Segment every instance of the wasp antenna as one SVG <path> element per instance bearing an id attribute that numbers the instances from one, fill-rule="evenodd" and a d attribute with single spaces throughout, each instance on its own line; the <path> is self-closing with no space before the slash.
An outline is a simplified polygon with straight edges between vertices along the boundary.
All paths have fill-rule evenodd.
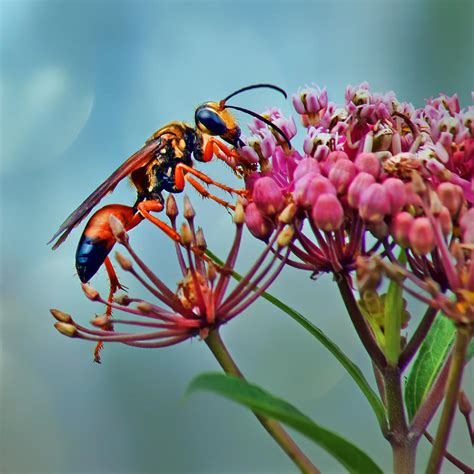
<path id="1" fill-rule="evenodd" d="M 232 93 L 220 102 L 221 104 L 225 104 L 226 101 L 231 98 L 245 91 L 258 88 L 266 88 L 273 89 L 283 94 L 286 99 L 287 97 L 287 93 L 281 88 L 272 84 L 269 84 L 266 83 L 262 84 L 256 84 L 244 87 Z"/>
<path id="2" fill-rule="evenodd" d="M 282 132 L 281 128 L 276 125 L 269 120 L 262 116 L 250 110 L 241 107 L 235 106 L 225 105 L 225 108 L 234 109 L 248 114 L 262 121 L 279 133 L 283 138 L 288 145 L 291 150 L 292 147 L 290 141 L 283 131 Z"/>

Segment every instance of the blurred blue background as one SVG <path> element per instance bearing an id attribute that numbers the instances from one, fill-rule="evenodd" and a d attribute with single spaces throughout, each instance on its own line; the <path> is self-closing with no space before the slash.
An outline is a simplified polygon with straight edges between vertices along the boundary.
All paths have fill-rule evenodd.
<path id="1" fill-rule="evenodd" d="M 327 86 L 331 99 L 342 102 L 345 86 L 368 80 L 375 91 L 395 90 L 399 98 L 421 105 L 424 99 L 440 92 L 459 94 L 462 105 L 468 105 L 473 85 L 473 1 L 419 2 L 375 1 L 289 2 L 14 1 L 0 3 L 1 115 L 1 343 L 0 472 L 10 473 L 199 472 L 207 473 L 294 472 L 294 468 L 247 410 L 208 393 L 181 400 L 189 380 L 202 371 L 219 369 L 204 344 L 197 340 L 171 348 L 151 351 L 107 345 L 101 366 L 92 363 L 92 345 L 62 337 L 54 329 L 48 308 L 59 307 L 85 322 L 102 309 L 84 299 L 72 262 L 80 229 L 55 253 L 45 244 L 67 215 L 156 129 L 172 120 L 192 120 L 194 108 L 205 100 L 217 100 L 245 85 L 270 81 L 292 92 L 310 81 Z M 389 472 L 391 464 L 388 445 L 379 435 L 376 421 L 362 395 L 333 358 L 294 323 L 268 305 L 260 302 L 223 329 L 223 337 L 248 379 L 289 400 L 314 419 L 354 441 Z M 370 367 L 329 278 L 311 282 L 308 275 L 287 270 L 271 290 L 322 327 L 370 377 Z M 145 222 L 131 234 L 135 247 L 172 287 L 178 278 L 173 249 L 167 239 Z M 218 255 L 225 255 L 232 230 L 228 214 L 212 202 L 204 202 L 189 190 L 210 246 Z M 240 96 L 233 103 L 259 111 L 274 104 L 291 114 L 290 103 L 271 91 L 260 90 Z M 303 446 L 323 472 L 342 472 L 342 468 L 321 450 L 302 439 Z M 237 269 L 246 271 L 261 245 L 247 238 Z M 221 163 L 200 166 L 219 181 L 240 185 Z M 124 181 L 104 202 L 133 203 L 134 193 Z M 469 456 L 464 426 L 458 423 L 451 446 L 458 455 Z M 423 440 L 418 463 L 423 471 L 428 450 Z M 93 284 L 105 289 L 105 275 L 99 272 Z M 141 292 L 124 276 L 132 295 Z M 447 462 L 443 472 L 455 472 Z"/>

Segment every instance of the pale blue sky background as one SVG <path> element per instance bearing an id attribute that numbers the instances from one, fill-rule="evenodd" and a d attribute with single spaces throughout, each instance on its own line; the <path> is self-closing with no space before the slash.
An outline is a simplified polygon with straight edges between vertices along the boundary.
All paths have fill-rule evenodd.
<path id="1" fill-rule="evenodd" d="M 60 307 L 84 322 L 101 309 L 85 300 L 75 276 L 73 260 L 79 230 L 54 254 L 45 244 L 64 218 L 114 169 L 155 130 L 171 120 L 192 120 L 194 108 L 203 101 L 219 99 L 236 89 L 255 82 L 273 82 L 291 92 L 311 81 L 327 87 L 332 100 L 342 101 L 345 85 L 368 80 L 376 91 L 396 90 L 398 97 L 421 106 L 423 99 L 440 92 L 457 93 L 466 106 L 473 86 L 473 2 L 374 1 L 318 2 L 195 2 L 30 1 L 0 2 L 1 200 L 1 278 L 0 471 L 7 473 L 200 472 L 295 472 L 291 464 L 246 410 L 208 393 L 180 400 L 190 379 L 202 371 L 218 369 L 204 345 L 197 340 L 169 349 L 150 351 L 108 345 L 101 367 L 91 363 L 92 345 L 58 336 L 47 308 Z M 284 316 L 261 302 L 223 330 L 223 337 L 248 379 L 289 400 L 320 423 L 349 437 L 389 470 L 388 444 L 379 437 L 375 418 L 355 386 L 329 354 Z M 288 270 L 272 290 L 323 328 L 370 375 L 370 368 L 328 277 L 314 283 L 304 274 Z M 145 223 L 133 232 L 133 242 L 171 285 L 178 279 L 172 248 L 166 238 Z M 224 255 L 232 231 L 228 215 L 213 203 L 204 202 L 190 191 L 211 248 Z M 257 91 L 234 100 L 257 111 L 274 104 L 291 113 L 290 103 L 270 91 Z M 323 472 L 342 472 L 340 467 L 319 449 L 302 442 Z M 245 271 L 261 246 L 248 238 L 238 268 Z M 221 181 L 238 183 L 221 164 L 208 164 L 204 170 Z M 133 193 L 124 182 L 106 202 L 133 203 Z M 453 447 L 460 455 L 468 452 L 463 425 L 459 425 Z M 104 274 L 93 283 L 103 289 Z M 420 449 L 421 467 L 427 451 Z M 133 281 L 124 279 L 134 293 Z"/>

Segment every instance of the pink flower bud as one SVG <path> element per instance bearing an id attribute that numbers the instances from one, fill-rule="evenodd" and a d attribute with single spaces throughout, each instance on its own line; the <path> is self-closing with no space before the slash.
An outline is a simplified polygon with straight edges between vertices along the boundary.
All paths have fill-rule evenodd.
<path id="1" fill-rule="evenodd" d="M 310 209 L 323 194 L 331 194 L 335 196 L 337 194 L 336 190 L 330 181 L 326 178 L 320 175 L 308 174 L 297 181 L 295 185 L 295 189 L 293 193 L 296 204 L 303 209 Z"/>
<path id="2" fill-rule="evenodd" d="M 275 137 L 270 133 L 272 132 L 267 132 L 263 130 L 261 133 L 262 133 L 263 137 L 261 140 L 260 145 L 260 150 L 264 158 L 268 158 L 273 155 L 274 151 L 275 151 L 276 143 Z"/>
<path id="3" fill-rule="evenodd" d="M 390 212 L 390 202 L 387 193 L 382 185 L 378 183 L 373 183 L 361 194 L 359 208 L 359 212 L 362 218 L 370 222 L 378 222 L 384 219 L 384 216 Z"/>
<path id="4" fill-rule="evenodd" d="M 292 97 L 292 102 L 294 107 L 297 112 L 297 113 L 302 114 L 306 113 L 305 108 L 305 106 L 302 100 L 302 97 L 298 94 L 293 94 Z"/>
<path id="5" fill-rule="evenodd" d="M 463 233 L 463 243 L 466 244 L 474 244 L 474 225 L 469 226 L 471 227 L 466 228 L 466 229 Z M 472 265 L 473 265 L 472 261 L 471 264 Z"/>
<path id="6" fill-rule="evenodd" d="M 246 190 L 248 190 L 250 195 L 254 192 L 253 191 L 255 184 L 260 178 L 260 174 L 258 172 L 254 172 L 244 177 L 245 187 Z"/>
<path id="7" fill-rule="evenodd" d="M 298 164 L 294 172 L 293 178 L 295 182 L 304 176 L 308 174 L 320 174 L 320 168 L 318 162 L 313 158 L 308 157 L 301 160 Z"/>
<path id="8" fill-rule="evenodd" d="M 340 159 L 335 162 L 330 171 L 328 176 L 330 180 L 335 187 L 338 193 L 344 193 L 347 189 L 354 178 L 356 173 L 356 169 L 354 163 L 348 159 Z"/>
<path id="9" fill-rule="evenodd" d="M 406 184 L 405 182 L 406 199 L 406 203 L 407 205 L 411 205 L 416 207 L 420 207 L 422 206 L 422 202 L 420 197 L 415 191 L 413 188 L 413 183 L 411 182 L 407 182 Z"/>
<path id="10" fill-rule="evenodd" d="M 420 255 L 424 255 L 430 253 L 434 249 L 435 245 L 435 241 L 434 232 L 431 224 L 428 218 L 424 217 L 420 217 L 415 219 L 411 227 L 409 234 L 409 239 L 410 245 L 414 252 Z"/>
<path id="11" fill-rule="evenodd" d="M 253 193 L 253 199 L 257 207 L 264 215 L 273 216 L 279 212 L 284 207 L 284 199 L 281 191 L 279 187 L 273 179 L 269 177 L 262 177 L 255 182 Z"/>
<path id="12" fill-rule="evenodd" d="M 388 178 L 382 184 L 388 196 L 390 204 L 390 214 L 394 215 L 401 210 L 404 206 L 406 202 L 406 192 L 405 185 L 400 179 L 396 178 Z"/>
<path id="13" fill-rule="evenodd" d="M 448 182 L 444 182 L 439 185 L 437 189 L 437 193 L 440 199 L 442 204 L 448 209 L 452 216 L 456 216 L 462 203 L 463 195 L 462 189 L 458 186 Z"/>
<path id="14" fill-rule="evenodd" d="M 249 203 L 245 210 L 245 221 L 248 228 L 251 233 L 257 238 L 264 241 L 268 241 L 268 239 L 274 230 L 274 226 L 271 220 L 261 214 L 255 203 Z"/>
<path id="15" fill-rule="evenodd" d="M 241 147 L 239 151 L 240 151 L 241 156 L 245 159 L 246 162 L 250 164 L 254 164 L 259 163 L 259 158 L 256 152 L 251 146 L 247 145 Z"/>
<path id="16" fill-rule="evenodd" d="M 460 219 L 460 225 L 462 230 L 465 231 L 470 227 L 474 227 L 474 208 L 472 208 L 463 213 L 462 217 Z"/>
<path id="17" fill-rule="evenodd" d="M 356 168 L 358 172 L 364 172 L 370 174 L 376 178 L 377 178 L 380 172 L 381 167 L 380 160 L 374 153 L 360 153 L 356 158 L 354 163 Z"/>
<path id="18" fill-rule="evenodd" d="M 321 165 L 322 172 L 327 176 L 329 175 L 330 171 L 334 165 L 337 161 L 342 160 L 349 159 L 347 153 L 337 150 L 339 151 L 333 151 L 328 154 L 325 160 Z"/>
<path id="19" fill-rule="evenodd" d="M 342 226 L 344 214 L 342 206 L 340 202 L 336 196 L 332 194 L 324 194 L 319 197 L 314 206 L 311 214 L 313 221 L 317 227 L 327 232 L 336 230 Z"/>
<path id="20" fill-rule="evenodd" d="M 368 188 L 371 184 L 375 183 L 375 178 L 370 174 L 362 172 L 357 174 L 354 179 L 351 183 L 348 190 L 348 201 L 351 207 L 355 208 L 359 207 L 361 193 Z"/>
<path id="21" fill-rule="evenodd" d="M 450 212 L 447 207 L 443 206 L 441 211 L 438 216 L 438 220 L 440 224 L 441 228 L 442 231 L 445 236 L 449 236 L 452 231 L 452 220 Z"/>
<path id="22" fill-rule="evenodd" d="M 404 247 L 409 247 L 409 235 L 411 227 L 414 221 L 414 217 L 407 212 L 400 212 L 393 217 L 391 225 L 391 231 L 394 238 L 397 243 Z"/>

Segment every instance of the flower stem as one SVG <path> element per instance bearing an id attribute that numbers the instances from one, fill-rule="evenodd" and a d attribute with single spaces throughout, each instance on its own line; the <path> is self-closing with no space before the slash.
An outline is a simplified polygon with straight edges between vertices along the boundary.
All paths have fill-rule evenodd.
<path id="1" fill-rule="evenodd" d="M 426 471 L 429 474 L 434 474 L 439 472 L 442 464 L 446 449 L 449 436 L 454 418 L 456 406 L 462 378 L 468 346 L 472 336 L 471 328 L 467 325 L 459 325 L 457 329 L 456 339 L 449 371 L 446 396 L 440 421 L 434 442 L 433 447 Z"/>
<path id="2" fill-rule="evenodd" d="M 407 366 L 420 347 L 427 334 L 433 323 L 438 312 L 438 309 L 429 305 L 420 323 L 412 337 L 400 355 L 398 365 L 402 372 Z"/>
<path id="3" fill-rule="evenodd" d="M 308 457 L 304 454 L 294 441 L 282 427 L 279 423 L 272 419 L 254 412 L 255 416 L 266 430 L 273 438 L 301 471 L 303 473 L 319 474 L 320 472 L 311 462 Z M 205 341 L 213 354 L 225 372 L 225 373 L 237 376 L 244 379 L 243 375 L 232 358 L 221 338 L 218 329 L 212 329 L 209 333 Z"/>
<path id="4" fill-rule="evenodd" d="M 341 275 L 335 275 L 336 280 L 342 297 L 352 322 L 357 333 L 367 352 L 378 369 L 383 370 L 386 365 L 386 360 L 382 351 L 376 342 L 359 308 L 347 278 Z"/>
<path id="5" fill-rule="evenodd" d="M 385 399 L 389 424 L 389 432 L 387 437 L 392 447 L 393 457 L 393 472 L 396 474 L 413 474 L 415 469 L 416 449 L 418 440 L 410 438 L 405 414 L 401 385 L 401 374 L 398 368 L 391 366 L 387 366 L 383 371 L 383 376 L 385 383 Z"/>

